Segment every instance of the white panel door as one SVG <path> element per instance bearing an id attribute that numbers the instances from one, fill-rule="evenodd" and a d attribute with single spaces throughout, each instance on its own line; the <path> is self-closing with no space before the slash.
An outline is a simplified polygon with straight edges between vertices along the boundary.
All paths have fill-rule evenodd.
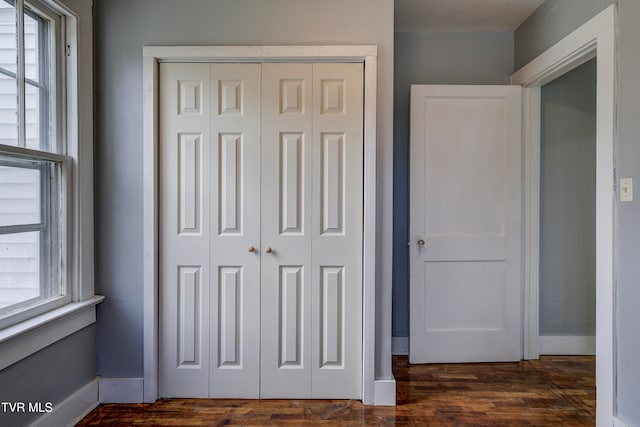
<path id="1" fill-rule="evenodd" d="M 210 397 L 230 397 L 259 398 L 260 310 L 260 137 L 260 64 L 213 64 L 211 86 L 212 111 L 211 150 L 211 246 L 210 250 L 211 282 L 211 380 Z"/>
<path id="2" fill-rule="evenodd" d="M 312 257 L 312 147 L 313 103 L 312 64 L 262 64 L 262 242 L 261 379 L 261 398 L 307 398 L 311 397 Z"/>
<path id="3" fill-rule="evenodd" d="M 209 160 L 210 156 L 210 64 L 160 64 L 160 187 L 160 274 L 159 297 L 160 310 L 159 361 L 159 397 L 209 397 L 209 316 L 210 244 L 209 197 L 211 193 Z"/>
<path id="4" fill-rule="evenodd" d="M 314 64 L 313 69 L 313 164 L 312 293 L 313 324 L 312 329 L 312 398 L 360 398 L 362 385 L 362 260 L 363 200 L 363 64 Z"/>
<path id="5" fill-rule="evenodd" d="M 293 398 L 361 398 L 362 375 L 363 100 L 363 64 L 160 64 L 160 177 L 160 397 Z"/>
<path id="6" fill-rule="evenodd" d="M 521 359 L 521 106 L 521 88 L 516 86 L 447 86 L 413 85 L 411 93 L 410 236 L 410 363 L 517 361 Z"/>

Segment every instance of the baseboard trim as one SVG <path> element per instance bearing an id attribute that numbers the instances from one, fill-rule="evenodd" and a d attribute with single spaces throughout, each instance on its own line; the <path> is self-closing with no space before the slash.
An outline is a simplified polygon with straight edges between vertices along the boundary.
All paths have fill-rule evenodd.
<path id="1" fill-rule="evenodd" d="M 143 403 L 143 386 L 144 382 L 142 378 L 101 378 L 99 382 L 99 403 Z"/>
<path id="2" fill-rule="evenodd" d="M 379 406 L 396 406 L 396 382 L 394 378 L 389 380 L 374 380 L 374 405 Z"/>
<path id="3" fill-rule="evenodd" d="M 539 336 L 539 355 L 595 355 L 596 344 L 595 336 L 555 335 Z"/>
<path id="4" fill-rule="evenodd" d="M 409 355 L 409 337 L 392 337 L 392 355 Z"/>
<path id="5" fill-rule="evenodd" d="M 83 419 L 87 415 L 99 404 L 98 397 L 99 382 L 97 376 L 96 378 L 75 392 L 61 403 L 54 405 L 52 412 L 46 414 L 41 417 L 31 424 L 31 427 L 48 427 L 73 426 Z"/>

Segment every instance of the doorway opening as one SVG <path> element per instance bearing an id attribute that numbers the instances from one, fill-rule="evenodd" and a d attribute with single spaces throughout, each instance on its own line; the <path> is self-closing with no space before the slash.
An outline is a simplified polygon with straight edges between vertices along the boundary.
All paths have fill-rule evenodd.
<path id="1" fill-rule="evenodd" d="M 595 269 L 596 141 L 596 60 L 593 59 L 542 87 L 541 92 L 540 202 L 540 338 L 539 351 L 541 355 L 595 355 L 595 304 L 596 296 Z"/>
<path id="2" fill-rule="evenodd" d="M 614 232 L 615 194 L 614 159 L 616 84 L 616 38 L 615 34 L 616 6 L 613 4 L 516 72 L 512 77 L 512 83 L 523 85 L 523 117 L 525 197 L 524 224 L 525 251 L 524 258 L 524 359 L 536 359 L 539 355 L 539 309 L 540 167 L 540 155 L 541 87 L 596 57 L 597 86 L 596 91 L 596 204 L 595 212 L 596 242 L 596 379 L 597 391 L 596 424 L 608 425 L 613 424 L 615 407 L 614 388 L 615 373 L 614 358 Z"/>

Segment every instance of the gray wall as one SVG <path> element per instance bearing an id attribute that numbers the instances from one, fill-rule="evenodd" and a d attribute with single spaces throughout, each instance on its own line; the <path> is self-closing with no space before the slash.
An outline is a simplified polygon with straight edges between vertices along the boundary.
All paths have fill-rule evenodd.
<path id="1" fill-rule="evenodd" d="M 97 190 L 96 195 L 98 292 L 108 298 L 99 306 L 98 339 L 98 372 L 105 377 L 143 377 L 143 280 L 142 129 L 142 50 L 143 45 L 308 44 L 373 44 L 379 47 L 378 78 L 378 235 L 376 311 L 376 374 L 378 378 L 390 378 L 391 302 L 392 161 L 393 45 L 393 0 L 232 0 L 192 0 L 188 2 L 169 0 L 96 0 L 97 97 Z"/>
<path id="2" fill-rule="evenodd" d="M 637 335 L 640 322 L 640 263 L 638 259 L 640 252 L 640 200 L 637 196 L 633 203 L 617 203 L 616 216 L 616 317 L 616 321 L 617 404 L 618 416 L 630 426 L 640 426 L 640 370 L 637 365 L 640 358 L 640 340 Z M 640 38 L 640 2 L 636 0 L 618 0 L 618 87 L 616 155 L 618 177 L 640 178 L 640 145 L 637 140 L 640 133 L 640 80 L 640 50 L 637 45 Z M 588 0 L 547 0 L 540 10 L 515 33 L 516 56 L 523 62 L 536 56 L 540 48 L 545 49 L 571 31 L 565 23 L 575 23 L 578 16 L 583 21 L 612 1 Z M 549 19 L 539 19 L 539 13 L 546 13 Z"/>
<path id="3" fill-rule="evenodd" d="M 393 297 L 393 337 L 407 337 L 409 332 L 409 252 L 407 247 L 409 224 L 409 102 L 411 84 L 509 84 L 513 68 L 513 34 L 509 32 L 450 32 L 446 33 L 434 32 L 395 32 L 394 123 L 394 220 Z"/>
<path id="4" fill-rule="evenodd" d="M 54 406 L 91 381 L 96 378 L 96 360 L 95 343 L 96 327 L 92 325 L 81 330 L 0 371 L 0 402 L 52 402 Z M 0 424 L 4 427 L 29 425 L 42 415 L 37 413 L 3 413 L 0 409 Z"/>
<path id="5" fill-rule="evenodd" d="M 515 70 L 519 69 L 540 54 L 611 4 L 617 0 L 545 0 L 547 1 L 515 30 Z"/>
<path id="6" fill-rule="evenodd" d="M 540 246 L 540 335 L 595 335 L 595 203 L 596 81 L 596 63 L 594 59 L 543 87 L 541 97 L 542 117 L 541 142 Z"/>

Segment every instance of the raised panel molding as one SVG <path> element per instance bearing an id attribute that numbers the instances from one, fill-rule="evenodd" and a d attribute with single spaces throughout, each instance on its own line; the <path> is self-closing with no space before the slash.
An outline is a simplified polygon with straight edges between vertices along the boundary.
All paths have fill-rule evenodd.
<path id="1" fill-rule="evenodd" d="M 302 133 L 280 133 L 280 160 L 281 164 L 280 189 L 280 230 L 282 234 L 288 234 L 292 233 L 297 234 L 303 232 L 303 216 L 304 196 L 302 190 L 304 187 L 304 175 L 302 169 L 302 164 L 304 157 L 304 137 Z"/>
<path id="2" fill-rule="evenodd" d="M 218 193 L 219 201 L 219 234 L 241 234 L 242 203 L 242 135 L 237 133 L 233 134 L 220 134 L 219 139 L 219 184 L 220 188 Z"/>
<path id="3" fill-rule="evenodd" d="M 280 114 L 304 114 L 305 109 L 304 106 L 304 80 L 298 79 L 282 79 L 280 82 Z"/>
<path id="4" fill-rule="evenodd" d="M 302 320 L 304 316 L 302 312 L 302 305 L 304 289 L 303 278 L 303 266 L 285 266 L 280 268 L 280 325 L 279 330 L 280 368 L 302 368 L 302 340 L 304 339 L 302 335 Z"/>
<path id="5" fill-rule="evenodd" d="M 219 83 L 219 114 L 242 114 L 242 81 L 234 80 L 221 80 Z"/>
<path id="6" fill-rule="evenodd" d="M 178 83 L 178 98 L 179 102 L 178 111 L 178 115 L 198 114 L 202 113 L 201 105 L 202 95 L 202 81 L 186 80 L 180 80 Z"/>
<path id="7" fill-rule="evenodd" d="M 199 340 L 200 330 L 201 278 L 200 271 L 200 267 L 190 266 L 178 266 L 178 300 L 179 322 L 178 343 L 179 355 L 178 366 L 188 368 L 197 367 L 200 363 L 200 344 Z"/>
<path id="8" fill-rule="evenodd" d="M 321 198 L 322 202 L 321 223 L 321 235 L 334 234 L 344 235 L 344 190 L 345 184 L 344 177 L 345 135 L 342 133 L 323 133 L 321 139 L 322 142 L 321 151 L 322 156 L 321 161 L 322 168 L 321 173 Z"/>
<path id="9" fill-rule="evenodd" d="M 201 134 L 182 133 L 178 135 L 179 147 L 179 234 L 191 234 L 200 232 L 201 200 L 201 148 Z"/>
<path id="10" fill-rule="evenodd" d="M 344 359 L 343 350 L 343 330 L 345 326 L 343 321 L 344 301 L 344 266 L 323 266 L 321 269 L 321 340 L 322 355 L 321 360 L 321 368 L 342 368 Z"/>
<path id="11" fill-rule="evenodd" d="M 242 293 L 242 268 L 236 266 L 219 268 L 219 305 L 218 309 L 219 317 L 219 340 L 218 347 L 219 355 L 218 359 L 220 368 L 229 367 L 237 367 L 241 365 L 241 345 L 242 339 L 241 335 Z"/>
<path id="12" fill-rule="evenodd" d="M 321 114 L 335 114 L 344 115 L 346 112 L 345 96 L 346 86 L 346 82 L 341 79 L 321 80 Z"/>

